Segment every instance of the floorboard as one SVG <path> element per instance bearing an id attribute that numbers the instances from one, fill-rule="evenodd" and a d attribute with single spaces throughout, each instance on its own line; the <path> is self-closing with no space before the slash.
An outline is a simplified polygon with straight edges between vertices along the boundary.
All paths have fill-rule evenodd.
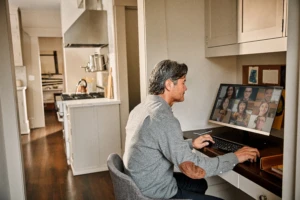
<path id="1" fill-rule="evenodd" d="M 67 164 L 64 148 L 62 128 L 62 124 L 57 121 L 55 112 L 49 111 L 45 113 L 46 128 L 41 128 L 33 129 L 29 135 L 22 135 L 21 138 L 24 163 L 27 200 L 36 199 L 40 200 L 47 199 L 78 200 L 82 199 L 87 200 L 91 199 L 104 200 L 114 200 L 113 187 L 108 171 L 77 176 L 73 176 L 70 168 Z"/>

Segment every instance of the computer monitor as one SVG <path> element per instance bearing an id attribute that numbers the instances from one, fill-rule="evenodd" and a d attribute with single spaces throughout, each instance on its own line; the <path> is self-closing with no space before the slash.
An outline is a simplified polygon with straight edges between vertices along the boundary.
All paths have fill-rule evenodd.
<path id="1" fill-rule="evenodd" d="M 251 132 L 269 136 L 271 131 L 272 127 L 283 88 L 279 86 L 260 86 L 250 85 L 228 84 L 221 84 L 218 91 L 210 117 L 209 122 Z"/>

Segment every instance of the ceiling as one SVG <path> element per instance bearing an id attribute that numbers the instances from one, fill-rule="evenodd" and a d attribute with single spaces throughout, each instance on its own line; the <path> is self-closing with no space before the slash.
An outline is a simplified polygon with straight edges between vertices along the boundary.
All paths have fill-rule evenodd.
<path id="1" fill-rule="evenodd" d="M 60 8 L 60 1 L 62 0 L 8 0 L 10 4 L 12 4 L 15 6 L 21 8 L 19 9 L 33 10 L 40 9 L 44 9 L 59 10 Z"/>

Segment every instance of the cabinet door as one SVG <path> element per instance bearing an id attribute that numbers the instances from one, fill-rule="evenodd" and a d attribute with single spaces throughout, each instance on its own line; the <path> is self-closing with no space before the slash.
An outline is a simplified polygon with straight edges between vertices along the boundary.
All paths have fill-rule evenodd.
<path id="1" fill-rule="evenodd" d="M 71 136 L 72 148 L 72 159 L 71 163 L 75 171 L 74 174 L 78 172 L 82 172 L 99 167 L 100 166 L 99 153 L 99 140 L 98 136 L 96 115 L 95 108 L 92 106 L 88 107 L 80 107 L 70 108 L 70 117 L 72 137 Z"/>
<path id="2" fill-rule="evenodd" d="M 206 41 L 207 47 L 219 46 L 237 43 L 237 0 L 205 0 L 205 21 Z"/>
<path id="3" fill-rule="evenodd" d="M 284 29 L 283 25 L 284 21 L 284 0 L 239 0 L 239 7 L 238 28 L 239 32 L 238 37 L 238 43 L 253 41 L 269 39 L 276 38 L 284 36 Z"/>
<path id="4" fill-rule="evenodd" d="M 108 157 L 110 153 L 116 153 L 121 154 L 121 143 L 120 122 L 119 109 L 119 105 L 107 105 L 103 106 L 99 106 L 97 109 L 98 121 L 97 121 L 99 133 L 100 155 L 100 161 L 102 164 L 102 166 L 106 166 L 106 162 Z"/>
<path id="5" fill-rule="evenodd" d="M 239 188 L 246 193 L 255 199 L 261 199 L 276 200 L 280 200 L 281 198 L 279 197 L 267 190 L 255 183 L 244 177 L 240 175 L 239 176 Z"/>

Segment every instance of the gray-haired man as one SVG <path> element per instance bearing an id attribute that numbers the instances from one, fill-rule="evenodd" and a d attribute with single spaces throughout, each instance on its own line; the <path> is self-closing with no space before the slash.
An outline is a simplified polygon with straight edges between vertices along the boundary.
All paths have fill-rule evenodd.
<path id="1" fill-rule="evenodd" d="M 186 65 L 169 60 L 163 60 L 156 65 L 151 74 L 149 91 L 150 95 L 147 96 L 146 100 L 134 108 L 130 114 L 126 128 L 126 138 L 124 158 L 125 171 L 134 181 L 144 195 L 153 198 L 178 198 L 201 199 L 220 199 L 215 197 L 205 195 L 207 184 L 204 178 L 231 170 L 238 163 L 247 160 L 255 161 L 259 153 L 256 149 L 245 147 L 234 153 L 230 153 L 213 158 L 202 158 L 191 152 L 193 148 L 200 149 L 208 145 L 208 140 L 214 142 L 210 135 L 203 135 L 193 140 L 184 140 L 182 136 L 182 132 L 180 124 L 173 114 L 171 107 L 176 102 L 180 102 L 184 101 L 184 95 L 187 88 L 185 84 L 188 69 Z M 178 166 L 182 173 L 173 173 L 174 165 Z"/>

